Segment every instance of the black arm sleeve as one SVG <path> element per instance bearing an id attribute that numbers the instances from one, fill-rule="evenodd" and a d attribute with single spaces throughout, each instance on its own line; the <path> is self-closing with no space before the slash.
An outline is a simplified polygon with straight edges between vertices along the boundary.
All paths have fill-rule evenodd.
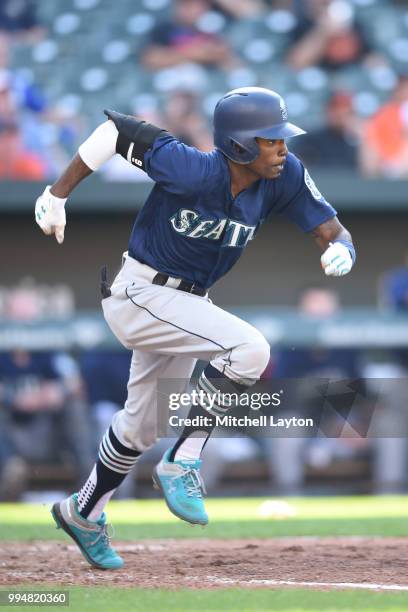
<path id="1" fill-rule="evenodd" d="M 113 121 L 119 133 L 116 145 L 116 152 L 132 164 L 144 170 L 145 170 L 144 155 L 158 137 L 167 134 L 166 130 L 157 127 L 144 121 L 140 121 L 132 116 L 123 114 L 110 110 L 104 110 L 104 114 Z"/>

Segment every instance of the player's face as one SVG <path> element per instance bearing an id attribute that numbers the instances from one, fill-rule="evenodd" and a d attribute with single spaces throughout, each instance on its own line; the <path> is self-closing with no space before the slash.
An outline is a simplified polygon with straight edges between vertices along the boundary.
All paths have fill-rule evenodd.
<path id="1" fill-rule="evenodd" d="M 257 138 L 260 153 L 258 157 L 255 161 L 248 165 L 249 168 L 261 178 L 271 179 L 276 178 L 280 175 L 283 169 L 286 159 L 288 153 L 288 149 L 284 140 L 269 140 Z"/>

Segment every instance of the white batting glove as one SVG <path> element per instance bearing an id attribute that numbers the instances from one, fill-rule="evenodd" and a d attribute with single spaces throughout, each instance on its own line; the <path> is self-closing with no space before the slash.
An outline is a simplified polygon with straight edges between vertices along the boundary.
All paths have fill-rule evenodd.
<path id="1" fill-rule="evenodd" d="M 59 244 L 63 243 L 66 220 L 66 215 L 64 206 L 67 198 L 59 198 L 50 193 L 50 185 L 48 185 L 36 201 L 35 208 L 35 220 L 45 234 L 50 235 L 55 234 L 56 239 Z"/>
<path id="2" fill-rule="evenodd" d="M 349 273 L 353 265 L 353 260 L 349 250 L 345 245 L 340 242 L 335 242 L 330 244 L 330 245 L 321 257 L 321 264 L 326 276 L 342 276 Z"/>

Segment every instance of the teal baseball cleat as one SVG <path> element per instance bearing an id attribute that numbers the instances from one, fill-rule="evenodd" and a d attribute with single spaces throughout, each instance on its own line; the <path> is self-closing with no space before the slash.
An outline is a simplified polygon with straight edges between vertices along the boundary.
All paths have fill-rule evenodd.
<path id="1" fill-rule="evenodd" d="M 179 518 L 193 524 L 207 525 L 208 521 L 208 517 L 203 503 L 202 494 L 206 492 L 199 470 L 201 465 L 201 460 L 181 460 L 170 462 L 168 458 L 170 451 L 169 449 L 164 455 L 162 459 L 153 472 L 153 481 L 156 488 L 160 489 L 163 494 L 169 510 Z"/>
<path id="2" fill-rule="evenodd" d="M 86 560 L 93 566 L 100 569 L 120 569 L 124 564 L 123 560 L 110 545 L 110 537 L 107 532 L 106 516 L 104 512 L 96 522 L 85 519 L 79 514 L 77 502 L 77 493 L 73 495 L 59 503 L 55 503 L 52 508 L 51 513 L 58 528 L 62 529 L 75 541 Z"/>

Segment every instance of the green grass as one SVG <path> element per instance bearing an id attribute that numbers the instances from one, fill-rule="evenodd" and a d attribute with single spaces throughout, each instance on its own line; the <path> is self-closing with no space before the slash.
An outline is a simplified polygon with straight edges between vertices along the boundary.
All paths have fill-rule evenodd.
<path id="1" fill-rule="evenodd" d="M 408 496 L 383 496 L 377 497 L 362 496 L 358 497 L 320 498 L 299 498 L 286 500 L 297 514 L 289 519 L 262 518 L 258 513 L 259 506 L 266 498 L 216 499 L 208 500 L 206 504 L 211 523 L 205 528 L 192 527 L 170 515 L 162 500 L 145 500 L 110 503 L 108 513 L 109 519 L 115 526 L 116 539 L 135 540 L 149 538 L 257 538 L 306 535 L 311 536 L 357 535 L 376 536 L 406 536 L 408 532 Z M 49 506 L 41 504 L 0 504 L 0 540 L 63 539 L 65 535 L 56 530 L 49 512 Z"/>
<path id="2" fill-rule="evenodd" d="M 258 511 L 265 498 L 219 499 L 207 500 L 206 504 L 210 517 L 210 525 L 206 528 L 192 527 L 176 519 L 170 514 L 161 500 L 146 500 L 110 503 L 108 511 L 109 519 L 115 526 L 115 539 L 139 540 L 145 538 L 263 538 L 304 535 L 325 536 L 343 535 L 406 536 L 408 532 L 408 496 L 385 496 L 377 497 L 362 496 L 354 497 L 287 499 L 296 514 L 288 519 L 261 518 Z M 296 589 L 255 589 L 181 590 L 175 591 L 139 589 L 120 589 L 112 587 L 108 589 L 70 587 L 70 607 L 66 609 L 72 612 L 85 610 L 112 611 L 119 610 L 176 612 L 259 612 L 274 610 L 295 612 L 330 611 L 408 611 L 408 593 L 370 592 L 357 590 L 324 592 Z M 65 535 L 55 529 L 46 504 L 0 504 L 0 540 L 66 539 Z"/>
<path id="3" fill-rule="evenodd" d="M 408 605 L 408 595 L 401 593 L 384 593 L 353 591 L 319 592 L 301 589 L 287 590 L 279 589 L 274 591 L 263 589 L 252 590 L 236 589 L 225 589 L 214 591 L 197 590 L 193 591 L 184 589 L 179 591 L 139 589 L 86 588 L 69 587 L 70 599 L 69 607 L 53 608 L 72 612 L 81 611 L 122 611 L 131 610 L 135 612 L 213 612 L 223 611 L 234 612 L 262 612 L 266 611 L 303 612 L 321 611 L 328 612 L 350 611 L 369 612 L 377 610 L 397 612 L 406 612 Z M 13 606 L 12 610 L 22 610 L 28 608 Z M 47 606 L 41 606 L 41 609 L 52 609 Z"/>

